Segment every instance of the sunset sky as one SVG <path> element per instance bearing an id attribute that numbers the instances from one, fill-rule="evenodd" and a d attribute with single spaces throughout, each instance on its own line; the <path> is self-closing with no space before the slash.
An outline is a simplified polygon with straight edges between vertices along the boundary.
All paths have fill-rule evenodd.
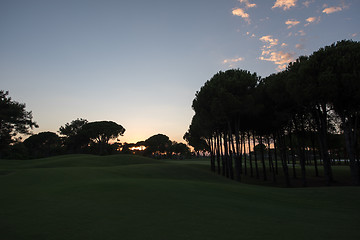
<path id="1" fill-rule="evenodd" d="M 123 142 L 138 142 L 158 133 L 166 134 L 172 140 L 181 141 L 194 113 L 190 107 L 196 91 L 219 70 L 239 68 L 254 72 L 263 77 L 284 69 L 288 63 L 303 55 L 308 55 L 322 47 L 344 39 L 360 40 L 360 0 L 331 0 L 327 1 L 307 0 L 152 0 L 0 0 L 0 89 L 9 91 L 14 100 L 26 103 L 27 109 L 32 111 L 34 119 L 41 127 L 34 132 L 50 131 L 57 132 L 60 126 L 77 118 L 84 118 L 90 121 L 110 120 L 122 125 L 126 130 L 125 135 L 119 139 Z"/>

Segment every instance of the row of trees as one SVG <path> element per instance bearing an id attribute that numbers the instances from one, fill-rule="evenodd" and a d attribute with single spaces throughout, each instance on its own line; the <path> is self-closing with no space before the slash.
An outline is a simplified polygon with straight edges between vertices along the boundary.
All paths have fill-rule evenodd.
<path id="1" fill-rule="evenodd" d="M 102 155 L 116 153 L 118 146 L 117 144 L 110 144 L 110 140 L 116 141 L 119 136 L 124 135 L 125 129 L 120 125 L 111 121 L 105 121 L 89 122 L 84 119 L 77 119 L 63 126 L 59 130 L 60 137 L 57 133 L 51 132 L 42 132 L 32 135 L 23 141 L 18 141 L 8 146 L 7 155 L 4 157 L 17 158 L 38 158 L 70 153 L 89 153 Z"/>
<path id="2" fill-rule="evenodd" d="M 334 181 L 329 150 L 329 138 L 333 136 L 342 135 L 351 172 L 353 183 L 359 185 L 360 181 L 358 128 L 360 107 L 360 43 L 344 40 L 320 49 L 308 57 L 304 56 L 289 64 L 286 70 L 263 78 L 244 70 L 230 70 L 215 74 L 196 94 L 192 107 L 195 112 L 190 126 L 184 138 L 196 151 L 203 150 L 209 151 L 211 155 L 211 169 L 228 177 L 240 180 L 243 173 L 267 180 L 270 172 L 272 180 L 276 181 L 278 170 L 278 159 L 281 164 L 287 185 L 290 185 L 290 174 L 296 177 L 296 163 L 300 163 L 302 183 L 306 187 L 306 165 L 310 163 L 308 158 L 311 152 L 312 162 L 317 174 L 317 156 L 321 157 L 325 176 L 329 185 Z M 260 147 L 260 156 L 248 154 L 258 144 L 268 148 Z M 269 151 L 266 159 L 264 151 Z M 339 143 L 336 148 L 343 146 Z"/>
<path id="3" fill-rule="evenodd" d="M 124 143 L 122 146 L 122 153 L 129 153 L 141 155 L 154 158 L 165 159 L 171 158 L 176 159 L 191 158 L 191 152 L 189 148 L 186 144 L 170 140 L 169 137 L 163 134 L 157 134 L 150 137 L 144 141 L 142 141 L 135 143 Z"/>
<path id="4" fill-rule="evenodd" d="M 104 155 L 109 154 L 118 153 L 121 148 L 121 153 L 135 153 L 147 156 L 162 158 L 181 158 L 190 156 L 190 149 L 184 144 L 171 141 L 168 136 L 161 134 L 154 135 L 146 140 L 134 144 L 120 143 L 118 137 L 124 134 L 125 128 L 115 122 L 109 121 L 105 121 L 89 122 L 85 119 L 80 118 L 67 123 L 59 128 L 58 134 L 53 132 L 41 132 L 32 136 L 31 130 L 39 126 L 32 119 L 32 113 L 25 110 L 26 105 L 17 102 L 11 99 L 8 92 L 0 91 L 0 158 L 13 158 L 17 159 L 32 158 L 37 158 L 70 153 L 88 153 Z M 23 142 L 21 136 L 31 135 Z"/>

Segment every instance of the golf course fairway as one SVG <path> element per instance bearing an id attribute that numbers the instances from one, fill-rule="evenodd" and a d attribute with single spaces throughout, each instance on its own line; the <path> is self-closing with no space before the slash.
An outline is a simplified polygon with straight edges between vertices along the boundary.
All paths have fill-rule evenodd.
<path id="1" fill-rule="evenodd" d="M 209 170 L 209 162 L 202 160 L 175 161 L 171 160 L 158 160 L 132 155 L 95 156 L 90 155 L 66 155 L 50 158 L 30 160 L 0 160 L 0 240 L 26 239 L 47 240 L 74 240 L 87 239 L 105 240 L 109 239 L 175 240 L 280 239 L 328 239 L 360 239 L 360 187 L 280 188 L 248 185 L 229 180 L 221 176 L 215 175 Z"/>

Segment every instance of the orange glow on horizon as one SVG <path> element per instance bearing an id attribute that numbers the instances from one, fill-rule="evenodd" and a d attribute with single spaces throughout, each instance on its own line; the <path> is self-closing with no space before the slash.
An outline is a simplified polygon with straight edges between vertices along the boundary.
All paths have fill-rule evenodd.
<path id="1" fill-rule="evenodd" d="M 129 148 L 129 150 L 134 151 L 143 151 L 147 148 L 144 146 L 137 146 Z"/>

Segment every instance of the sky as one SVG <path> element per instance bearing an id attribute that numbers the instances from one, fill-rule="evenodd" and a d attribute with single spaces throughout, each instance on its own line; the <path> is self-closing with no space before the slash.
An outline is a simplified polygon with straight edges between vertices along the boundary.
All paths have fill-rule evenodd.
<path id="1" fill-rule="evenodd" d="M 264 77 L 285 69 L 288 63 L 303 55 L 309 55 L 320 48 L 344 39 L 360 40 L 360 1 L 354 0 L 182 0 L 0 0 L 0 89 L 8 91 L 13 100 L 26 104 L 26 109 L 33 112 L 33 119 L 39 126 L 33 133 L 48 131 L 57 132 L 61 126 L 78 118 L 83 118 L 89 121 L 114 121 L 126 129 L 124 136 L 120 137 L 121 142 L 136 143 L 159 133 L 167 135 L 171 140 L 181 142 L 194 114 L 191 105 L 196 93 L 206 81 L 219 71 L 235 68 L 244 69 Z"/>

